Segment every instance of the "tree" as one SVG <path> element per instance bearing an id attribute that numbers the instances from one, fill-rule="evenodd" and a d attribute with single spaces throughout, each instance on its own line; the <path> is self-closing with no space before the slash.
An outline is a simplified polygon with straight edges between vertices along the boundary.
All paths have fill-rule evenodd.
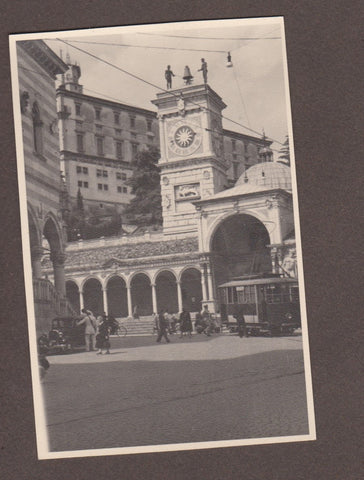
<path id="1" fill-rule="evenodd" d="M 278 161 L 288 166 L 290 166 L 290 154 L 289 139 L 287 134 L 286 137 L 286 138 L 279 152 L 279 157 Z"/>
<path id="2" fill-rule="evenodd" d="M 131 188 L 131 193 L 135 196 L 126 207 L 124 213 L 128 216 L 132 218 L 137 225 L 153 225 L 162 223 L 161 189 L 160 188 L 160 170 L 158 166 L 158 161 L 160 157 L 160 153 L 158 149 L 154 147 L 150 147 L 145 151 L 139 152 L 132 162 L 133 174 L 127 183 Z"/>

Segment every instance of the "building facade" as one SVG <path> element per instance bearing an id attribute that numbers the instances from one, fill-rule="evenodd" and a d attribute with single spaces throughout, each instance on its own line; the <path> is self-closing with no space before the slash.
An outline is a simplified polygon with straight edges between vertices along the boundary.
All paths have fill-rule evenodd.
<path id="1" fill-rule="evenodd" d="M 40 330 L 50 315 L 66 311 L 65 292 L 66 294 L 64 269 L 66 240 L 60 202 L 61 187 L 60 170 L 59 143 L 57 125 L 57 114 L 55 96 L 55 80 L 57 75 L 66 71 L 67 67 L 42 40 L 17 42 L 17 51 L 23 143 L 23 148 L 28 208 L 28 215 L 36 321 Z M 43 277 L 41 261 L 46 256 L 50 264 L 54 285 Z"/>
<path id="2" fill-rule="evenodd" d="M 57 109 L 59 121 L 61 164 L 71 202 L 76 202 L 78 190 L 82 194 L 85 208 L 95 213 L 108 215 L 108 210 L 115 208 L 118 213 L 122 212 L 124 207 L 131 199 L 130 187 L 125 183 L 132 174 L 131 162 L 137 153 L 150 147 L 158 148 L 159 144 L 158 122 L 155 112 L 84 94 L 83 87 L 79 82 L 81 71 L 79 65 L 72 65 L 68 60 L 68 71 L 62 76 L 57 92 Z"/>
<path id="3" fill-rule="evenodd" d="M 221 112 L 225 106 L 219 95 L 206 84 L 190 86 L 159 94 L 153 102 L 158 108 L 161 155 L 160 161 L 163 214 L 163 231 L 159 233 L 147 232 L 140 236 L 127 235 L 117 238 L 82 241 L 69 244 L 66 268 L 67 274 L 67 295 L 76 310 L 86 306 L 98 314 L 103 311 L 118 317 L 131 317 L 136 307 L 143 317 L 166 308 L 169 312 L 179 312 L 184 307 L 193 312 L 199 311 L 202 304 L 208 304 L 211 311 L 218 311 L 218 287 L 221 283 L 247 275 L 269 273 L 296 276 L 294 231 L 290 167 L 273 161 L 268 141 L 256 139 L 255 143 L 260 152 L 252 165 L 244 169 L 233 187 L 229 187 L 233 149 L 224 149 L 228 142 L 221 124 Z M 241 139 L 236 138 L 235 149 L 243 154 Z"/>

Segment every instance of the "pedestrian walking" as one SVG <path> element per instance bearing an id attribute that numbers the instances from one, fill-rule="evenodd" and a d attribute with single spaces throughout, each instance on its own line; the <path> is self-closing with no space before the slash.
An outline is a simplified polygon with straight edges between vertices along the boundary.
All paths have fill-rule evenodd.
<path id="1" fill-rule="evenodd" d="M 238 334 L 240 338 L 244 337 L 248 337 L 245 319 L 243 312 L 243 308 L 241 304 L 240 306 L 237 306 L 233 316 L 236 319 L 238 327 Z"/>
<path id="2" fill-rule="evenodd" d="M 82 309 L 81 314 L 82 312 L 82 318 L 76 324 L 79 325 L 85 324 L 85 342 L 87 351 L 94 351 L 94 346 L 96 330 L 97 322 L 91 311 L 85 310 L 87 309 Z"/>
<path id="3" fill-rule="evenodd" d="M 99 316 L 99 320 L 100 318 L 100 322 L 98 325 L 98 331 L 96 337 L 96 348 L 98 349 L 97 354 L 102 354 L 104 349 L 105 350 L 105 354 L 110 354 L 110 343 L 109 336 L 110 330 L 109 325 L 106 317 Z"/>
<path id="4" fill-rule="evenodd" d="M 212 321 L 211 314 L 208 308 L 208 305 L 204 305 L 203 309 L 201 313 L 202 320 L 204 327 L 205 325 L 203 332 L 208 336 L 212 335 L 211 334 L 212 328 Z"/>
<path id="5" fill-rule="evenodd" d="M 140 316 L 139 318 L 139 312 L 138 305 L 135 305 L 134 309 L 133 310 L 133 317 L 135 320 L 139 320 Z"/>
<path id="6" fill-rule="evenodd" d="M 181 339 L 184 334 L 188 334 L 191 338 L 192 334 L 192 323 L 190 314 L 185 307 L 183 309 L 179 319 L 180 323 L 180 331 L 181 333 L 180 336 Z"/>
<path id="7" fill-rule="evenodd" d="M 169 327 L 169 323 L 166 314 L 168 312 L 165 312 L 161 311 L 158 317 L 158 336 L 156 342 L 160 343 L 163 336 L 168 344 L 169 343 L 170 343 L 167 333 Z"/>

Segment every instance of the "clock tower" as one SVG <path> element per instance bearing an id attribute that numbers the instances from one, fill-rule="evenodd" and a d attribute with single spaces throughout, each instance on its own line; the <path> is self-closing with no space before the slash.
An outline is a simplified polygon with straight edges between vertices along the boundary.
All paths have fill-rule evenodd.
<path id="1" fill-rule="evenodd" d="M 159 164 L 161 171 L 161 187 L 164 235 L 187 235 L 197 231 L 197 213 L 193 201 L 207 198 L 223 190 L 226 184 L 226 171 L 228 166 L 225 162 L 221 112 L 226 106 L 220 97 L 206 84 L 201 85 L 191 85 L 157 94 L 157 99 L 152 101 L 158 108 L 161 154 Z"/>

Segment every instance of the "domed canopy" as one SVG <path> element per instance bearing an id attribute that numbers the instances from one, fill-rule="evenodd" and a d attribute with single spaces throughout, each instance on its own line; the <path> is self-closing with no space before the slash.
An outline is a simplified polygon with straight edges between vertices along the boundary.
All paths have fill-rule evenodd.
<path id="1" fill-rule="evenodd" d="M 278 188 L 285 190 L 291 191 L 292 189 L 291 172 L 289 167 L 279 162 L 266 162 L 257 164 L 251 167 L 244 172 L 237 181 L 235 185 L 235 189 L 238 185 L 253 187 L 253 186 L 266 187 L 273 189 Z"/>

